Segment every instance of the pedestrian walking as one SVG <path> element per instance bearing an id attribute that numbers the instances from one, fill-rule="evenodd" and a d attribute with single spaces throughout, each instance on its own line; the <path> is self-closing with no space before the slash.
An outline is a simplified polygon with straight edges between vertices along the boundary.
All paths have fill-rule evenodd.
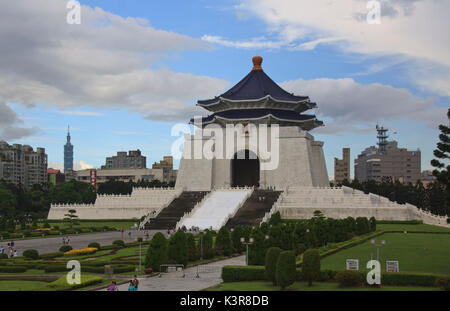
<path id="1" fill-rule="evenodd" d="M 111 281 L 111 284 L 108 286 L 107 291 L 119 291 L 119 290 L 115 281 Z"/>
<path id="2" fill-rule="evenodd" d="M 128 291 L 136 291 L 135 285 L 133 281 L 134 280 L 130 280 L 128 287 Z"/>
<path id="3" fill-rule="evenodd" d="M 139 281 L 140 280 L 138 280 L 136 275 L 134 275 L 133 282 L 135 289 L 135 291 L 138 291 Z"/>

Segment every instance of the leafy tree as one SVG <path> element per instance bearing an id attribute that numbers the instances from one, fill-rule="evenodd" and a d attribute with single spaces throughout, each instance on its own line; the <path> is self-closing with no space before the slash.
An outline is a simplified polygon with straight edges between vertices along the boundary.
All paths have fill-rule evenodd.
<path id="1" fill-rule="evenodd" d="M 224 225 L 219 231 L 216 238 L 215 246 L 216 252 L 220 255 L 229 256 L 232 254 L 233 248 L 230 232 L 228 230 Z"/>
<path id="2" fill-rule="evenodd" d="M 433 153 L 436 159 L 431 160 L 431 165 L 436 168 L 433 172 L 433 175 L 436 176 L 437 180 L 447 186 L 447 190 L 450 185 L 450 166 L 448 162 L 450 158 L 450 126 L 441 124 L 439 127 L 441 133 L 439 136 L 440 141 L 437 144 L 437 149 L 435 149 Z M 447 117 L 450 124 L 450 107 L 447 113 Z"/>
<path id="3" fill-rule="evenodd" d="M 280 222 L 281 224 L 281 216 L 279 211 L 278 211 L 273 214 L 272 215 L 269 220 L 269 225 L 273 225 L 271 226 L 278 225 Z"/>
<path id="4" fill-rule="evenodd" d="M 0 189 L 0 215 L 3 216 L 10 216 L 14 215 L 15 209 L 17 208 L 18 204 L 16 199 L 14 195 L 10 190 L 6 189 Z"/>
<path id="5" fill-rule="evenodd" d="M 67 212 L 69 212 L 68 214 L 64 214 L 64 216 L 66 216 L 63 220 L 68 223 L 70 228 L 73 228 L 73 225 L 79 225 L 78 216 L 74 214 L 76 214 L 76 210 L 72 209 Z"/>
<path id="6" fill-rule="evenodd" d="M 231 237 L 233 248 L 236 253 L 242 253 L 244 250 L 244 246 L 241 242 L 240 240 L 243 236 L 244 238 L 244 231 L 242 227 L 238 225 L 234 227 L 232 232 L 231 233 Z"/>
<path id="7" fill-rule="evenodd" d="M 296 274 L 296 267 L 295 256 L 293 251 L 283 251 L 279 254 L 276 266 L 276 281 L 283 291 L 287 287 L 295 282 Z"/>
<path id="8" fill-rule="evenodd" d="M 160 265 L 168 263 L 168 254 L 167 241 L 163 234 L 159 232 L 157 232 L 152 239 L 149 245 L 145 259 L 144 264 L 146 268 L 150 267 L 153 271 L 160 272 Z"/>
<path id="9" fill-rule="evenodd" d="M 373 217 L 371 217 L 369 221 L 370 225 L 370 231 L 372 232 L 376 231 L 376 219 Z"/>
<path id="10" fill-rule="evenodd" d="M 252 232 L 251 237 L 252 238 L 254 239 L 253 243 L 249 245 L 248 257 L 248 261 L 250 265 L 264 265 L 266 248 L 265 240 L 265 236 L 264 235 L 259 227 L 255 227 Z"/>
<path id="11" fill-rule="evenodd" d="M 207 230 L 205 231 L 207 232 L 199 234 L 200 242 L 198 245 L 200 252 L 202 258 L 208 259 L 214 257 L 213 240 L 213 234 L 211 231 Z"/>
<path id="12" fill-rule="evenodd" d="M 312 281 L 318 278 L 320 274 L 320 258 L 319 251 L 315 249 L 308 249 L 303 255 L 302 269 L 302 273 L 304 277 L 308 282 L 308 286 L 312 286 Z"/>
<path id="13" fill-rule="evenodd" d="M 186 236 L 186 242 L 188 253 L 188 261 L 190 261 L 191 262 L 199 259 L 199 251 L 197 247 L 194 235 L 191 233 L 187 233 Z"/>
<path id="14" fill-rule="evenodd" d="M 267 279 L 267 280 L 272 281 L 272 282 L 275 287 L 276 283 L 276 270 L 278 258 L 280 254 L 282 251 L 280 248 L 276 247 L 272 247 L 270 248 L 269 248 L 266 254 L 265 261 L 265 275 Z"/>
<path id="15" fill-rule="evenodd" d="M 172 263 L 183 264 L 186 268 L 188 261 L 188 250 L 186 240 L 186 236 L 183 230 L 179 229 L 175 234 L 170 237 L 168 249 L 168 255 L 169 259 Z"/>

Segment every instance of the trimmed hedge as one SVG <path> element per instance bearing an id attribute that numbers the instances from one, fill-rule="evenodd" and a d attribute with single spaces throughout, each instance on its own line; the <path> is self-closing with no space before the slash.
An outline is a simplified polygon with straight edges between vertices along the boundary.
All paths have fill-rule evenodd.
<path id="1" fill-rule="evenodd" d="M 8 255 L 4 253 L 0 254 L 0 259 L 8 259 Z"/>
<path id="2" fill-rule="evenodd" d="M 59 251 L 64 253 L 73 249 L 72 246 L 68 245 L 62 245 L 59 249 Z"/>
<path id="3" fill-rule="evenodd" d="M 55 258 L 64 256 L 64 252 L 60 251 L 59 252 L 55 252 L 51 253 L 42 254 L 38 257 L 42 259 Z"/>
<path id="4" fill-rule="evenodd" d="M 114 273 L 118 273 L 131 272 L 135 271 L 135 266 L 133 265 L 111 265 L 112 268 Z M 104 266 L 90 266 L 82 265 L 81 267 L 81 271 L 84 272 L 95 273 L 100 274 L 104 274 L 105 270 Z"/>
<path id="5" fill-rule="evenodd" d="M 67 265 L 52 264 L 54 265 L 49 265 L 44 268 L 44 272 L 46 273 L 59 272 L 67 272 L 69 269 L 65 266 Z"/>
<path id="6" fill-rule="evenodd" d="M 92 242 L 88 244 L 88 248 L 97 248 L 99 251 L 101 248 L 100 243 L 96 242 Z"/>
<path id="7" fill-rule="evenodd" d="M 436 280 L 436 286 L 446 291 L 450 291 L 450 276 L 441 276 L 443 277 L 438 277 Z"/>
<path id="8" fill-rule="evenodd" d="M 344 271 L 340 271 L 336 274 L 335 279 L 339 284 L 339 287 L 359 287 L 364 281 L 364 274 L 360 272 L 356 271 L 346 270 Z"/>
<path id="9" fill-rule="evenodd" d="M 22 273 L 27 271 L 27 267 L 23 266 L 0 266 L 0 273 Z"/>
<path id="10" fill-rule="evenodd" d="M 376 224 L 423 224 L 423 220 L 409 220 L 405 221 L 395 220 L 378 220 L 377 219 Z"/>
<path id="11" fill-rule="evenodd" d="M 267 279 L 265 275 L 265 267 L 261 266 L 224 266 L 222 270 L 222 279 L 226 282 L 252 281 L 266 281 Z M 337 272 L 330 270 L 322 270 L 314 281 L 326 282 L 325 281 L 333 280 Z M 296 281 L 306 281 L 306 279 L 303 275 L 300 269 L 296 269 Z"/>
<path id="12" fill-rule="evenodd" d="M 104 280 L 100 277 L 94 276 L 86 276 L 82 275 L 81 278 L 81 284 L 71 284 L 71 285 L 67 283 L 66 276 L 64 276 L 53 282 L 45 286 L 53 290 L 57 291 L 72 290 L 100 283 Z"/>
<path id="13" fill-rule="evenodd" d="M 417 286 L 432 287 L 436 286 L 436 281 L 439 276 L 431 275 L 418 275 L 414 274 L 392 273 L 387 274 L 381 274 L 381 284 L 384 285 L 407 286 Z"/>
<path id="14" fill-rule="evenodd" d="M 222 269 L 222 278 L 224 282 L 252 281 L 266 281 L 265 272 L 265 266 L 224 266 Z"/>
<path id="15" fill-rule="evenodd" d="M 23 256 L 27 258 L 29 258 L 35 260 L 39 258 L 39 254 L 37 250 L 33 249 L 28 249 L 24 251 L 23 252 Z"/>
<path id="16" fill-rule="evenodd" d="M 125 244 L 123 240 L 116 240 L 113 242 L 113 246 L 114 245 L 117 247 L 125 247 Z"/>

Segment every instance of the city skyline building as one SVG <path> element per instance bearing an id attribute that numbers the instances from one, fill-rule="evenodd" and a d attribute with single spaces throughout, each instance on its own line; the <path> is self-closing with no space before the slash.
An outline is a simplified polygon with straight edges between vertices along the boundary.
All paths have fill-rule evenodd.
<path id="1" fill-rule="evenodd" d="M 43 184 L 47 183 L 47 155 L 45 152 L 45 148 L 37 147 L 35 152 L 31 146 L 18 144 L 9 145 L 6 141 L 0 141 L 0 180 L 18 185 L 22 185 L 28 188 L 35 184 Z"/>
<path id="2" fill-rule="evenodd" d="M 122 151 L 118 152 L 116 156 L 108 157 L 106 159 L 105 165 L 100 168 L 103 169 L 146 169 L 146 157 L 142 155 L 140 150 L 138 149 L 136 150 L 131 150 L 127 152 Z"/>
<path id="3" fill-rule="evenodd" d="M 350 181 L 351 180 L 350 175 L 350 148 L 343 148 L 342 151 L 343 154 L 342 159 L 334 158 L 334 179 L 335 183 L 337 183 L 341 184 L 344 180 Z"/>
<path id="4" fill-rule="evenodd" d="M 70 127 L 68 126 L 67 140 L 65 145 L 64 146 L 64 172 L 68 172 L 69 170 L 73 170 L 73 150 L 74 146 L 71 144 Z"/>
<path id="5" fill-rule="evenodd" d="M 388 141 L 387 129 L 377 125 L 378 148 L 374 146 L 370 146 L 360 153 L 354 161 L 354 166 L 355 180 L 362 181 L 374 180 L 380 182 L 385 178 L 390 178 L 405 183 L 410 182 L 414 184 L 421 179 L 421 153 L 420 149 L 414 150 L 410 150 L 398 147 L 398 142 L 394 140 Z"/>

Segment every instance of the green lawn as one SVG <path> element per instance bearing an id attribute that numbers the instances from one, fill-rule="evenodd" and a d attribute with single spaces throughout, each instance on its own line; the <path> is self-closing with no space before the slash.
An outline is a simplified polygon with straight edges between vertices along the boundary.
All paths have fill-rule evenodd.
<path id="1" fill-rule="evenodd" d="M 1 282 L 0 280 L 0 291 L 29 291 L 38 290 L 41 288 L 45 287 L 45 286 L 50 283 L 45 282 L 33 281 L 24 281 L 20 280 L 6 281 L 2 280 Z"/>
<path id="2" fill-rule="evenodd" d="M 446 232 L 450 233 L 450 228 L 444 227 L 435 226 L 426 224 L 417 224 L 413 225 L 409 224 L 377 224 L 377 230 L 389 231 L 393 231 L 422 232 Z"/>
<path id="3" fill-rule="evenodd" d="M 429 287 L 418 287 L 408 286 L 410 287 L 402 286 L 386 286 L 379 288 L 359 287 L 361 288 L 339 288 L 338 283 L 330 282 L 314 282 L 312 288 L 308 286 L 307 282 L 296 282 L 285 290 L 296 291 L 436 291 L 440 290 L 439 288 Z M 205 290 L 209 291 L 276 291 L 280 290 L 280 287 L 274 287 L 271 282 L 259 281 L 255 281 L 251 282 L 231 282 L 223 283 L 211 288 Z"/>
<path id="4" fill-rule="evenodd" d="M 425 234 L 413 233 L 409 234 L 399 233 L 390 233 L 379 236 L 375 239 L 378 244 L 384 239 L 386 243 L 380 250 L 380 259 L 382 272 L 386 271 L 385 264 L 386 260 L 398 260 L 400 272 L 407 272 L 435 274 L 445 274 L 450 275 L 450 234 Z M 372 245 L 369 239 L 369 241 L 351 248 L 343 250 L 335 254 L 325 257 L 321 261 L 321 270 L 327 269 L 337 271 L 346 269 L 346 259 L 359 259 L 361 271 L 367 271 L 365 266 L 371 258 L 376 259 L 377 253 L 376 247 Z M 413 227 L 419 225 L 409 225 Z"/>

